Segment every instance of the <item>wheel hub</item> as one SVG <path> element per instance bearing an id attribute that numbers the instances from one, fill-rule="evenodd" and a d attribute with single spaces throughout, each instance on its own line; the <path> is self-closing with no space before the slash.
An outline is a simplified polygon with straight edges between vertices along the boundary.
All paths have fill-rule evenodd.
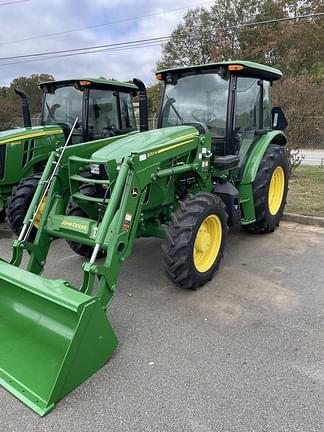
<path id="1" fill-rule="evenodd" d="M 268 196 L 268 206 L 270 213 L 274 216 L 277 214 L 281 207 L 284 194 L 285 184 L 285 174 L 282 166 L 277 166 L 272 175 L 270 182 Z"/>
<path id="2" fill-rule="evenodd" d="M 197 271 L 202 272 L 202 273 L 208 271 L 213 265 L 218 256 L 220 250 L 222 239 L 222 224 L 220 218 L 216 215 L 212 214 L 207 217 L 202 223 L 196 235 L 195 242 L 194 241 L 193 259 L 194 265 Z"/>
<path id="3" fill-rule="evenodd" d="M 211 237 L 209 233 L 207 232 L 205 227 L 201 227 L 199 231 L 199 235 L 197 236 L 196 243 L 196 248 L 198 252 L 206 252 L 210 246 L 211 241 Z"/>

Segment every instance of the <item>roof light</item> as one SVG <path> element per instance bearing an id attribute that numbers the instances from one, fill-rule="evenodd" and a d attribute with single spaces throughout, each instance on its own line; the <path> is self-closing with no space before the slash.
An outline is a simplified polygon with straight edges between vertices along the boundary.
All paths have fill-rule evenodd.
<path id="1" fill-rule="evenodd" d="M 82 80 L 80 82 L 79 80 L 79 85 L 82 86 L 90 86 L 92 83 L 90 81 Z"/>
<path id="2" fill-rule="evenodd" d="M 240 65 L 232 64 L 228 66 L 228 70 L 231 71 L 240 71 L 244 70 L 244 66 L 242 65 Z"/>

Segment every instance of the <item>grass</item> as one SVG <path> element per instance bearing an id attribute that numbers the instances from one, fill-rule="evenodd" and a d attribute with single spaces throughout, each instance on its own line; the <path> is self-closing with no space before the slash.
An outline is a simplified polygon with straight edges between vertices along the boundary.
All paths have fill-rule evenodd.
<path id="1" fill-rule="evenodd" d="M 308 166 L 303 165 L 296 169 L 290 179 L 289 184 L 289 190 L 285 212 L 296 213 L 306 215 L 324 217 L 324 167 Z"/>

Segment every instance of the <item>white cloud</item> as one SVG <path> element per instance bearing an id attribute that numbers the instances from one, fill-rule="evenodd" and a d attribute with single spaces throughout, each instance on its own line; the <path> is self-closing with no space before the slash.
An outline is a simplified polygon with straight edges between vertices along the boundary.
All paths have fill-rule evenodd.
<path id="1" fill-rule="evenodd" d="M 136 20 L 60 35 L 11 44 L 1 45 L 3 43 L 49 33 L 57 32 L 114 21 L 123 20 L 167 10 L 181 8 L 195 3 L 189 0 L 179 0 L 175 2 L 171 0 L 158 0 L 151 2 L 140 0 L 136 2 L 129 0 L 93 0 L 89 2 L 85 0 L 53 0 L 46 2 L 39 0 L 31 0 L 30 2 L 1 7 L 0 18 L 2 39 L 0 40 L 0 58 L 6 57 L 53 50 L 59 50 L 126 41 L 145 39 L 168 35 L 174 29 L 185 13 L 184 9 L 165 14 L 152 16 Z M 161 54 L 160 46 L 135 49 L 68 57 L 28 63 L 21 63 L 8 66 L 1 66 L 1 64 L 17 61 L 0 61 L 0 86 L 9 84 L 13 78 L 20 76 L 27 76 L 33 73 L 51 73 L 58 79 L 82 76 L 103 76 L 126 80 L 135 76 L 149 83 L 154 81 L 153 71 Z"/>

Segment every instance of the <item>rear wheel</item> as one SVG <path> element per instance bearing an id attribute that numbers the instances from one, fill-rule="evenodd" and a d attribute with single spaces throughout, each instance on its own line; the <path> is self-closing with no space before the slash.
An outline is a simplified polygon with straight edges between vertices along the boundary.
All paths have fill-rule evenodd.
<path id="1" fill-rule="evenodd" d="M 282 217 L 286 201 L 288 190 L 288 160 L 285 148 L 277 145 L 271 144 L 269 147 L 262 160 L 253 186 L 253 195 L 254 199 L 256 220 L 253 224 L 244 226 L 249 232 L 265 233 L 273 232 L 278 225 Z"/>
<path id="2" fill-rule="evenodd" d="M 8 221 L 12 229 L 16 235 L 19 235 L 23 225 L 23 221 L 28 209 L 30 205 L 38 184 L 42 174 L 35 174 L 28 177 L 24 178 L 18 185 L 14 187 L 11 195 L 8 199 L 7 216 Z M 30 239 L 34 238 L 36 231 L 34 227 L 30 235 Z"/>
<path id="3" fill-rule="evenodd" d="M 223 255 L 227 230 L 227 215 L 224 204 L 220 198 L 210 193 L 201 192 L 180 202 L 177 210 L 172 216 L 170 223 L 166 231 L 166 238 L 162 244 L 162 248 L 165 266 L 167 275 L 172 282 L 181 287 L 195 289 L 203 285 L 211 279 L 218 268 Z"/>

